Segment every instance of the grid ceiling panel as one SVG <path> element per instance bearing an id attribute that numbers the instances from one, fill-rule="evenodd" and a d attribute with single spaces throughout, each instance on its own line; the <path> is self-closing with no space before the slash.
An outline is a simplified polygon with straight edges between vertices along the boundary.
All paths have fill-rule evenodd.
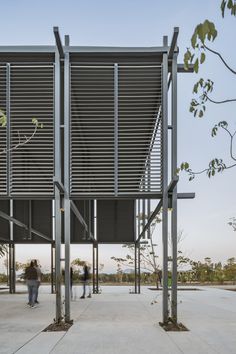
<path id="1" fill-rule="evenodd" d="M 99 64 L 75 64 L 71 64 L 71 183 L 71 196 L 76 198 L 88 196 L 95 197 L 141 195 L 145 193 L 161 192 L 161 120 L 162 80 L 161 76 L 162 70 L 161 65 L 153 64 L 146 65 L 136 64 L 129 65 Z"/>
<path id="2" fill-rule="evenodd" d="M 10 74 L 10 94 L 11 154 L 10 158 L 11 168 L 11 177 L 10 192 L 12 196 L 48 196 L 53 195 L 54 155 L 54 65 L 11 65 Z M 38 128 L 34 135 L 35 127 L 32 122 L 32 118 L 36 118 L 40 124 L 43 124 L 43 128 Z M 19 144 L 25 141 L 29 139 L 28 143 L 15 148 Z"/>
<path id="3" fill-rule="evenodd" d="M 6 195 L 7 191 L 7 162 L 5 148 L 6 150 L 7 138 L 7 131 L 6 127 L 2 127 L 0 124 L 0 195 Z M 6 113 L 6 66 L 1 64 L 0 69 L 0 109 L 5 115 Z"/>

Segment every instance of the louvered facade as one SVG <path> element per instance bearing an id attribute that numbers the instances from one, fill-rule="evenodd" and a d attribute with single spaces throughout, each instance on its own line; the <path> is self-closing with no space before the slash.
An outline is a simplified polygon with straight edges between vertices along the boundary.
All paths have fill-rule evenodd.
<path id="1" fill-rule="evenodd" d="M 6 96 L 8 93 L 8 109 L 7 113 L 8 127 L 0 128 L 1 140 L 1 152 L 0 159 L 2 168 L 0 174 L 0 190 L 2 195 L 7 194 L 12 197 L 32 197 L 36 196 L 45 197 L 52 197 L 54 193 L 53 187 L 54 165 L 54 65 L 42 64 L 7 64 L 1 67 L 1 75 L 5 77 L 1 82 L 1 91 L 0 106 L 2 110 L 6 109 Z M 7 133 L 7 128 L 11 131 L 7 140 Z M 8 67 L 8 74 L 6 77 L 6 67 Z M 8 163 L 8 179 L 6 174 L 7 168 Z M 36 127 L 35 119 L 37 120 L 38 126 Z M 6 151 L 3 150 L 5 146 Z"/>
<path id="2" fill-rule="evenodd" d="M 75 198 L 93 196 L 99 197 L 103 196 L 130 196 L 161 192 L 161 118 L 162 82 L 161 75 L 163 66 L 155 64 L 138 64 L 134 65 L 123 63 L 92 65 L 82 65 L 76 63 L 71 65 L 71 167 L 71 196 Z"/>
<path id="3" fill-rule="evenodd" d="M 7 156 L 6 152 L 7 140 L 7 127 L 1 125 L 4 125 L 2 120 L 2 124 L 0 124 L 0 195 L 6 195 L 7 193 Z M 0 119 L 4 115 L 6 115 L 7 104 L 6 100 L 7 96 L 6 85 L 6 65 L 0 65 L 0 115 Z"/>

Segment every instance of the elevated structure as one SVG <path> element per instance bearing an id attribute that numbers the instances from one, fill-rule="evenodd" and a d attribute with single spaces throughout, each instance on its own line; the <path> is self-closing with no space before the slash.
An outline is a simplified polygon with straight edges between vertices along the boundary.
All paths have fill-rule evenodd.
<path id="1" fill-rule="evenodd" d="M 56 46 L 0 47 L 0 108 L 7 116 L 7 126 L 0 128 L 0 242 L 11 244 L 11 272 L 14 279 L 14 244 L 19 243 L 50 243 L 55 248 L 56 286 L 57 301 L 56 318 L 59 322 L 61 315 L 61 267 L 60 262 L 61 242 L 65 242 L 65 305 L 66 321 L 70 321 L 70 243 L 93 243 L 94 272 L 98 267 L 98 243 L 135 243 L 136 264 L 135 274 L 140 276 L 140 241 L 147 237 L 152 220 L 162 208 L 163 265 L 163 323 L 170 317 L 177 322 L 177 198 L 194 198 L 193 194 L 177 193 L 177 71 L 183 72 L 183 66 L 177 64 L 178 49 L 177 44 L 178 28 L 174 28 L 174 34 L 170 46 L 165 36 L 161 47 L 145 48 L 97 47 L 71 47 L 67 35 L 62 45 L 57 26 L 54 30 Z M 171 315 L 168 303 L 168 206 L 172 209 L 172 302 Z M 160 200 L 156 208 L 151 214 L 151 199 Z M 171 87 L 171 111 L 168 115 L 168 91 Z M 135 279 L 135 290 L 140 293 L 140 281 Z M 145 215 L 142 229 L 140 223 L 140 213 Z M 38 126 L 32 123 L 32 119 L 37 119 Z M 167 152 L 170 138 L 171 153 Z"/>

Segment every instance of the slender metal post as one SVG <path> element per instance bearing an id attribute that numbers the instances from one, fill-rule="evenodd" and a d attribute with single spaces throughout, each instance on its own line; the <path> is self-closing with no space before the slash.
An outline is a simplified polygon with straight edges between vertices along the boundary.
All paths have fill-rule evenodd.
<path id="1" fill-rule="evenodd" d="M 54 292 L 54 269 L 55 271 L 54 266 L 54 254 L 55 248 L 53 244 L 51 244 L 51 294 L 55 293 Z"/>
<path id="2" fill-rule="evenodd" d="M 150 162 L 150 158 L 149 156 L 148 169 L 148 192 L 152 191 L 151 190 L 151 169 Z M 147 201 L 147 219 L 148 221 L 151 215 L 151 201 L 149 198 Z M 151 237 L 151 227 L 149 227 L 147 233 L 147 238 L 150 239 Z"/>
<path id="3" fill-rule="evenodd" d="M 64 226 L 65 248 L 65 321 L 70 323 L 70 310 L 71 292 L 70 265 L 70 253 L 71 221 L 71 212 L 69 195 L 70 193 L 70 174 L 69 170 L 70 166 L 69 162 L 70 160 L 70 102 L 69 104 L 70 98 L 69 92 L 70 84 L 70 71 L 69 52 L 65 49 L 64 60 L 64 185 L 65 189 L 64 200 Z M 65 48 L 69 46 L 69 36 L 65 36 Z"/>
<path id="4" fill-rule="evenodd" d="M 92 279 L 93 293 L 94 295 L 96 293 L 95 288 L 95 244 L 93 241 L 92 252 L 92 257 L 93 255 L 92 262 Z"/>
<path id="5" fill-rule="evenodd" d="M 144 198 L 142 201 L 142 228 L 143 230 L 145 225 L 146 219 L 146 201 Z M 145 239 L 146 234 L 144 231 L 143 239 L 144 237 Z"/>
<path id="6" fill-rule="evenodd" d="M 61 297 L 61 200 L 59 188 L 55 186 L 55 249 L 55 277 L 56 299 L 56 314 L 55 318 L 56 322 L 60 322 L 62 318 Z M 60 107 L 61 102 L 60 73 L 60 58 L 58 50 L 56 48 L 55 55 L 55 126 L 55 177 L 61 182 L 61 150 L 60 127 L 61 112 Z"/>
<path id="7" fill-rule="evenodd" d="M 98 263 L 99 261 L 98 256 L 99 258 L 98 249 L 98 242 L 96 245 L 96 292 L 98 295 L 99 291 L 99 274 Z"/>
<path id="8" fill-rule="evenodd" d="M 141 259 L 140 255 L 141 257 L 140 252 L 140 243 L 138 243 L 138 258 L 137 256 L 138 260 L 138 294 L 140 294 L 141 290 L 141 270 L 140 263 Z"/>
<path id="9" fill-rule="evenodd" d="M 11 294 L 15 293 L 15 246 L 12 242 L 10 245 L 9 243 L 9 291 Z"/>
<path id="10" fill-rule="evenodd" d="M 172 195 L 172 212 L 171 225 L 172 247 L 172 283 L 171 306 L 171 316 L 173 321 L 177 324 L 177 183 L 173 190 Z M 171 163 L 173 164 L 171 166 L 172 180 L 176 174 L 177 164 L 177 53 L 174 53 L 172 63 L 172 108 L 171 106 L 172 112 L 171 111 L 172 119 L 172 159 Z"/>
<path id="11" fill-rule="evenodd" d="M 12 257 L 11 248 L 11 244 L 9 244 L 8 262 L 8 277 L 9 291 L 10 295 L 12 292 L 12 284 L 11 269 Z"/>
<path id="12" fill-rule="evenodd" d="M 15 293 L 16 288 L 15 281 L 16 280 L 15 273 L 15 247 L 14 243 L 12 243 L 10 244 L 9 245 L 9 267 L 10 293 Z M 13 228 L 13 223 L 14 222 L 10 221 L 10 239 L 12 242 L 14 241 Z M 13 217 L 13 201 L 14 200 L 10 199 L 10 217 Z"/>
<path id="13" fill-rule="evenodd" d="M 32 202 L 33 201 L 29 200 L 29 224 L 28 237 L 30 241 L 32 238 Z"/>
<path id="14" fill-rule="evenodd" d="M 134 272 L 135 280 L 134 278 L 135 282 L 135 294 L 137 294 L 137 245 L 135 242 L 134 249 Z"/>
<path id="15" fill-rule="evenodd" d="M 167 190 L 168 182 L 168 57 L 167 53 L 163 53 L 162 74 L 162 145 L 163 149 L 162 154 L 162 197 L 163 201 L 162 214 L 162 231 L 163 253 L 163 323 L 168 322 L 169 313 L 168 304 L 168 188 Z M 166 46 L 168 45 L 168 39 L 166 35 L 163 39 L 163 45 Z"/>

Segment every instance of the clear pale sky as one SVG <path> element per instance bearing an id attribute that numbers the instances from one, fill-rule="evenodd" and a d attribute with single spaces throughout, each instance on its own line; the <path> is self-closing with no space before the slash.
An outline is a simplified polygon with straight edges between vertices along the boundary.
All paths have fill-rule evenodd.
<path id="1" fill-rule="evenodd" d="M 70 34 L 71 45 L 120 46 L 154 46 L 162 44 L 162 36 L 167 35 L 171 38 L 173 27 L 180 26 L 180 31 L 178 43 L 180 49 L 179 62 L 183 62 L 183 54 L 187 46 L 195 25 L 207 19 L 214 21 L 219 32 L 219 37 L 212 47 L 221 51 L 231 66 L 236 68 L 236 54 L 234 46 L 235 28 L 236 19 L 228 15 L 223 21 L 219 8 L 221 1 L 203 0 L 171 0 L 167 1 L 159 0 L 82 0 L 43 0 L 39 1 L 25 0 L 10 0 L 1 2 L 0 45 L 22 45 L 55 44 L 52 30 L 53 26 L 59 26 L 61 35 Z M 184 230 L 185 238 L 181 245 L 182 249 L 194 259 L 202 259 L 207 256 L 211 257 L 215 261 L 224 261 L 228 258 L 236 255 L 236 234 L 227 224 L 230 217 L 236 216 L 235 189 L 235 181 L 236 169 L 232 169 L 209 180 L 204 174 L 192 182 L 188 182 L 187 176 L 182 173 L 179 185 L 179 192 L 196 192 L 196 200 L 180 201 L 178 214 L 179 222 L 179 228 Z M 196 119 L 188 112 L 193 84 L 201 77 L 210 78 L 215 82 L 215 90 L 213 95 L 215 99 L 234 98 L 235 92 L 233 77 L 221 64 L 218 58 L 208 54 L 206 63 L 201 69 L 199 75 L 191 74 L 179 74 L 178 84 L 178 162 L 188 161 L 194 169 L 203 169 L 213 157 L 221 157 L 227 160 L 229 144 L 224 133 L 220 133 L 214 140 L 210 135 L 211 129 L 218 121 L 227 120 L 232 128 L 236 130 L 235 109 L 234 104 L 216 106 L 209 104 L 207 108 L 207 115 L 202 119 Z M 21 246 L 17 247 L 17 260 L 23 261 L 31 257 L 39 258 L 44 266 L 48 264 L 49 248 L 39 247 L 33 249 Z M 106 264 L 105 271 L 112 271 L 112 263 L 109 259 L 111 255 L 121 255 L 120 247 L 104 246 L 101 249 L 101 257 L 100 262 Z M 88 258 L 88 248 L 77 246 L 72 249 L 72 259 L 78 256 Z M 158 235 L 158 244 L 161 244 L 161 239 Z"/>

